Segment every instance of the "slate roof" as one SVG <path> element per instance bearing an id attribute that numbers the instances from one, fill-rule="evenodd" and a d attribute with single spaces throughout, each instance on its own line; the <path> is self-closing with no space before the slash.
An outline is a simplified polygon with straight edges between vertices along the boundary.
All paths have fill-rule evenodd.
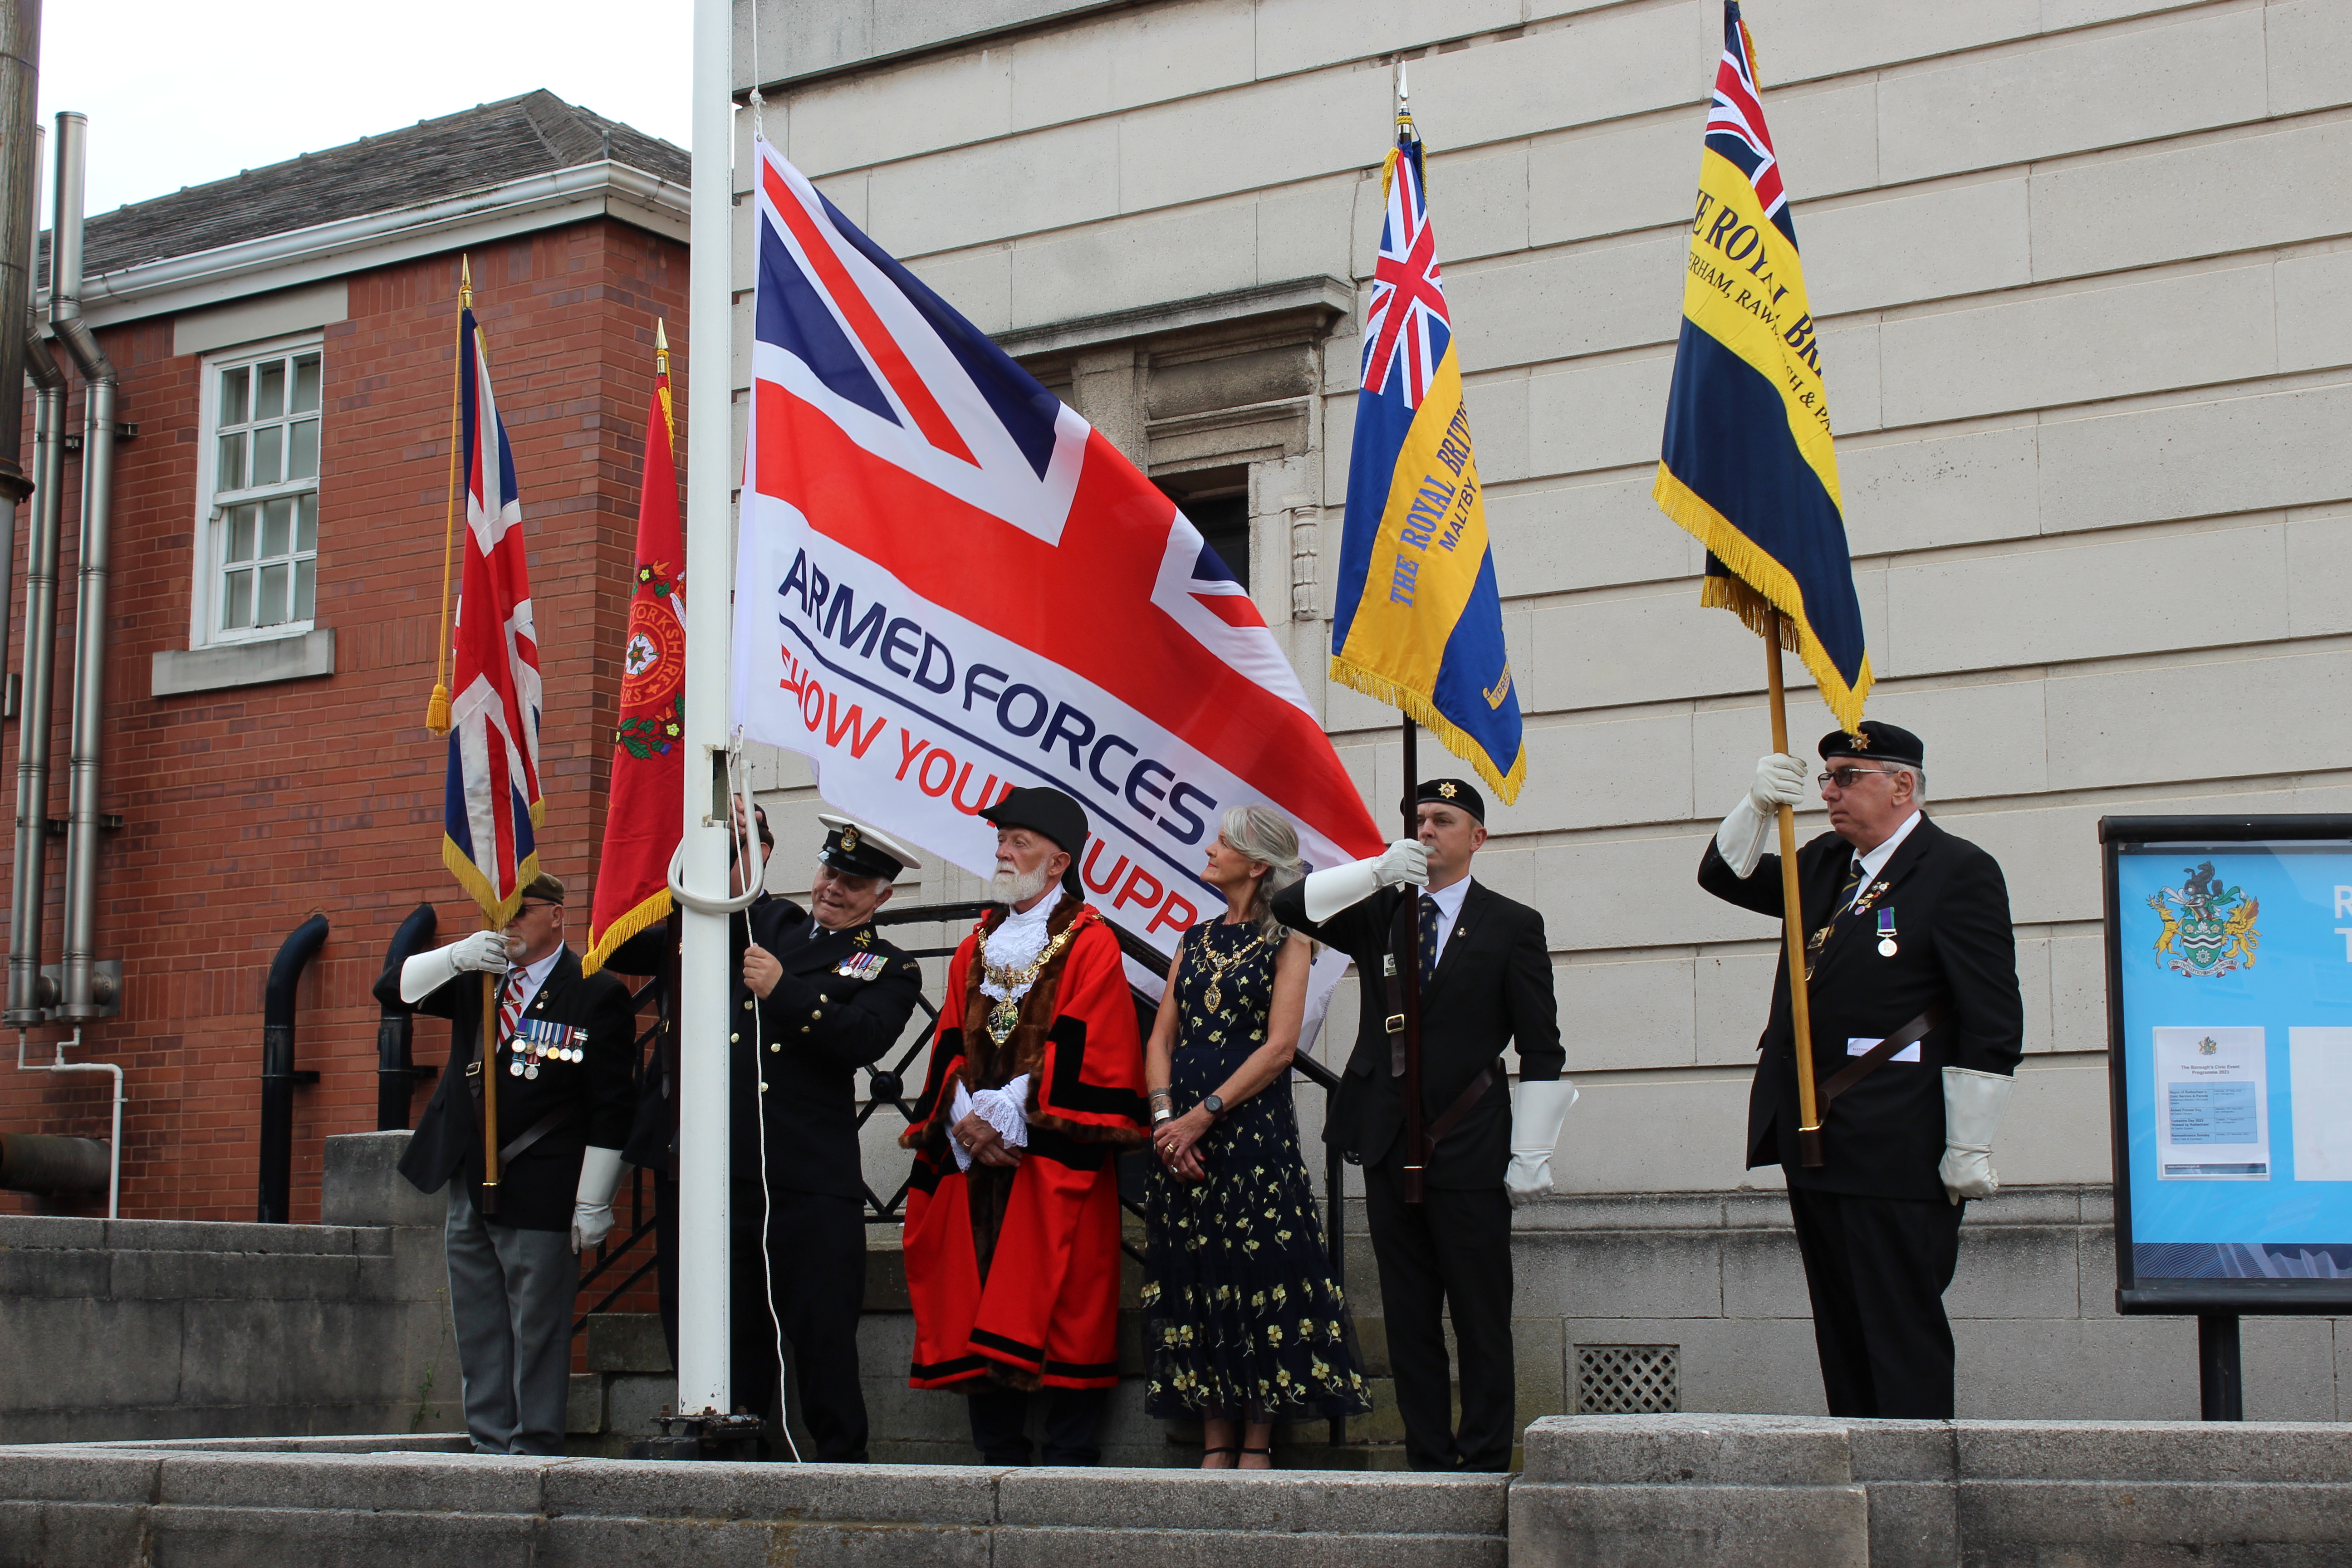
<path id="1" fill-rule="evenodd" d="M 452 114 L 87 218 L 85 269 L 91 276 L 321 224 L 423 205 L 512 180 L 609 159 L 683 186 L 688 183 L 690 159 L 685 150 L 575 106 L 543 89 Z M 46 234 L 40 282 L 47 280 Z"/>

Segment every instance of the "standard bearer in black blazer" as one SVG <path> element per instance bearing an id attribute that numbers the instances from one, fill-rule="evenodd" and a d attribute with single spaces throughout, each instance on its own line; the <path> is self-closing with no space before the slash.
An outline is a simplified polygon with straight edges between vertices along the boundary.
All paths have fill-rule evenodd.
<path id="1" fill-rule="evenodd" d="M 1832 1415 L 1948 1417 L 1953 1414 L 1953 1342 L 1940 1300 L 1955 1268 L 1963 1202 L 1995 1190 L 1989 1150 L 2011 1091 L 2021 1048 L 2022 1014 L 2006 885 L 1998 864 L 1979 847 L 1945 831 L 1920 811 L 1925 751 L 1914 734 L 1867 721 L 1855 731 L 1834 731 L 1820 743 L 1832 829 L 1800 848 L 1813 1063 L 1825 1163 L 1810 1168 L 1801 1161 L 1795 1035 L 1785 952 L 1760 1047 L 1744 1144 L 1747 1165 L 1782 1165 L 1811 1294 L 1828 1404 Z M 1795 804 L 1806 771 L 1797 757 L 1765 757 L 1748 797 L 1733 809 L 1701 859 L 1699 884 L 1718 898 L 1772 918 L 1783 913 L 1779 856 L 1760 852 L 1780 803 Z"/>
<path id="2" fill-rule="evenodd" d="M 1362 998 L 1358 1038 L 1328 1115 L 1324 1136 L 1361 1163 L 1409 1462 L 1417 1469 L 1507 1469 L 1515 1434 L 1511 1341 L 1510 1207 L 1551 1190 L 1549 1163 L 1575 1090 L 1565 1080 L 1549 953 L 1539 913 L 1469 879 L 1470 858 L 1485 838 L 1483 796 L 1465 780 L 1424 783 L 1419 791 L 1420 840 L 1400 842 L 1381 858 L 1318 872 L 1275 896 L 1276 918 L 1355 959 Z M 1421 998 L 1425 1201 L 1405 1203 L 1402 1036 L 1391 1029 L 1390 969 L 1416 918 L 1424 961 Z M 1442 1314 L 1450 1310 L 1461 1358 L 1461 1426 L 1453 1429 Z M 1516 1044 L 1520 1084 L 1511 1089 L 1503 1052 Z"/>
<path id="3" fill-rule="evenodd" d="M 401 1173 L 425 1193 L 448 1188 L 445 1233 L 450 1298 L 468 1431 L 477 1451 L 546 1455 L 563 1452 L 572 1324 L 581 1249 L 599 1243 L 613 1227 L 612 1202 L 632 1114 L 635 1046 L 630 995 L 611 975 L 583 976 L 578 958 L 562 942 L 565 889 L 562 880 L 543 872 L 524 887 L 509 924 L 412 957 L 383 980 L 422 1012 L 453 1020 L 451 1058 L 400 1163 Z M 486 1212 L 483 1072 L 496 1075 L 499 1177 L 496 1213 Z M 488 1048 L 483 1048 L 485 975 L 492 992 Z"/>
<path id="4" fill-rule="evenodd" d="M 733 1390 L 739 1404 L 781 1420 L 776 1340 L 779 1327 L 794 1352 L 802 1408 L 821 1460 L 862 1463 L 866 1458 L 867 1421 L 858 1380 L 856 1334 L 865 1283 L 866 1238 L 856 1075 L 899 1040 L 921 994 L 919 963 L 880 936 L 871 918 L 888 900 L 897 874 L 919 863 L 903 845 L 847 817 L 820 815 L 828 831 L 813 879 L 812 909 L 763 894 L 734 926 L 736 963 L 730 1030 L 733 1254 Z"/>

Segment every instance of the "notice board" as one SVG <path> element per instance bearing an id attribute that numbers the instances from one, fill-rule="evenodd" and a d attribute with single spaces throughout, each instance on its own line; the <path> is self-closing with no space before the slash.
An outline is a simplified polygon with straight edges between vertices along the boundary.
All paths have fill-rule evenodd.
<path id="1" fill-rule="evenodd" d="M 2352 1308 L 2352 816 L 2112 817 L 2102 820 L 2119 1312 L 2335 1313 Z"/>

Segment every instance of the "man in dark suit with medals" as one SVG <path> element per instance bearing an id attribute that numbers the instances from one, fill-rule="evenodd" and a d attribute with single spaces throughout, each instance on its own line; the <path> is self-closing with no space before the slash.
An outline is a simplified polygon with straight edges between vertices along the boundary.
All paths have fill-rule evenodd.
<path id="1" fill-rule="evenodd" d="M 1408 1462 L 1416 1469 L 1507 1470 L 1517 1429 L 1511 1333 L 1511 1208 L 1553 1190 L 1549 1163 L 1575 1090 L 1564 1079 L 1551 963 L 1540 914 L 1470 879 L 1471 858 L 1486 837 L 1483 795 L 1465 780 L 1425 782 L 1417 791 L 1418 840 L 1395 843 L 1382 857 L 1316 872 L 1274 898 L 1276 918 L 1354 958 L 1363 996 L 1359 1038 L 1329 1110 L 1324 1136 L 1361 1163 Z M 1424 1185 L 1423 1202 L 1406 1202 L 1402 999 L 1395 966 L 1418 920 Z M 1461 1426 L 1453 1429 L 1442 1317 L 1450 1310 L 1460 1354 Z M 1517 1045 L 1520 1083 L 1510 1087 L 1503 1050 Z"/>
<path id="2" fill-rule="evenodd" d="M 398 1167 L 423 1192 L 449 1188 L 445 1232 L 451 1306 L 469 1436 L 478 1453 L 562 1454 L 580 1252 L 606 1236 L 632 1114 L 635 1042 L 629 993 L 610 974 L 585 975 L 563 939 L 564 884 L 544 872 L 524 887 L 520 906 L 503 932 L 484 931 L 407 960 L 397 980 L 401 997 L 423 1013 L 453 1020 L 451 1058 Z M 485 1213 L 481 1078 L 482 973 L 499 976 L 489 1070 L 502 1074 L 497 1090 L 499 1170 L 495 1213 Z"/>
<path id="3" fill-rule="evenodd" d="M 813 879 L 810 909 L 764 894 L 747 910 L 738 935 L 730 1042 L 733 1393 L 736 1404 L 782 1427 L 782 1340 L 794 1349 L 802 1410 L 821 1460 L 861 1463 L 866 1458 L 867 1420 L 859 1382 L 856 1335 L 866 1278 L 865 1190 L 860 1165 L 856 1073 L 898 1043 L 920 995 L 920 965 L 877 934 L 872 917 L 889 899 L 898 872 L 920 863 L 898 841 L 845 816 L 820 815 L 828 831 Z"/>
<path id="4" fill-rule="evenodd" d="M 1965 1201 L 1996 1190 L 1990 1147 L 2008 1102 L 2021 1049 L 2022 1010 L 2005 879 L 1990 854 L 1938 827 L 1924 815 L 1924 746 L 1910 731 L 1866 720 L 1856 731 L 1832 731 L 1818 748 L 1828 768 L 1819 781 L 1832 828 L 1799 849 L 1815 1082 L 1825 1163 L 1803 1164 L 1789 973 L 1784 952 L 1749 1105 L 1746 1163 L 1782 1165 L 1811 1300 L 1828 1410 L 1833 1416 L 1948 1418 L 1954 1415 L 1954 1340 L 1940 1300 L 1954 1273 Z M 1717 897 L 1767 916 L 1783 913 L 1779 857 L 1761 852 L 1780 805 L 1800 799 L 1805 769 L 1800 759 L 1781 753 L 1761 759 L 1748 795 L 1728 814 L 1704 855 L 1697 880 Z"/>

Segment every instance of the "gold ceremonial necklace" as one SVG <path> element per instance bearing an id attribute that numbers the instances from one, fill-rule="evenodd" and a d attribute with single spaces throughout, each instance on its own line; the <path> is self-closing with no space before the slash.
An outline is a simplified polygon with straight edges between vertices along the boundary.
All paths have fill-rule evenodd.
<path id="1" fill-rule="evenodd" d="M 1263 932 L 1258 937 L 1241 945 L 1221 962 L 1210 955 L 1205 935 L 1201 944 L 1202 950 L 1201 957 L 1209 969 L 1210 978 L 1202 997 L 1205 1007 L 1213 1014 L 1220 1012 L 1223 997 L 1220 983 L 1224 974 L 1244 957 L 1272 940 Z"/>
<path id="2" fill-rule="evenodd" d="M 1033 984 L 1077 928 L 1075 922 L 1047 942 L 1034 960 L 1023 967 L 999 966 L 987 958 L 987 936 L 981 937 L 980 952 L 986 979 L 1011 994 L 997 1002 L 988 1015 L 987 1029 L 993 1044 L 1001 1047 L 1016 1026 L 1025 988 Z"/>

